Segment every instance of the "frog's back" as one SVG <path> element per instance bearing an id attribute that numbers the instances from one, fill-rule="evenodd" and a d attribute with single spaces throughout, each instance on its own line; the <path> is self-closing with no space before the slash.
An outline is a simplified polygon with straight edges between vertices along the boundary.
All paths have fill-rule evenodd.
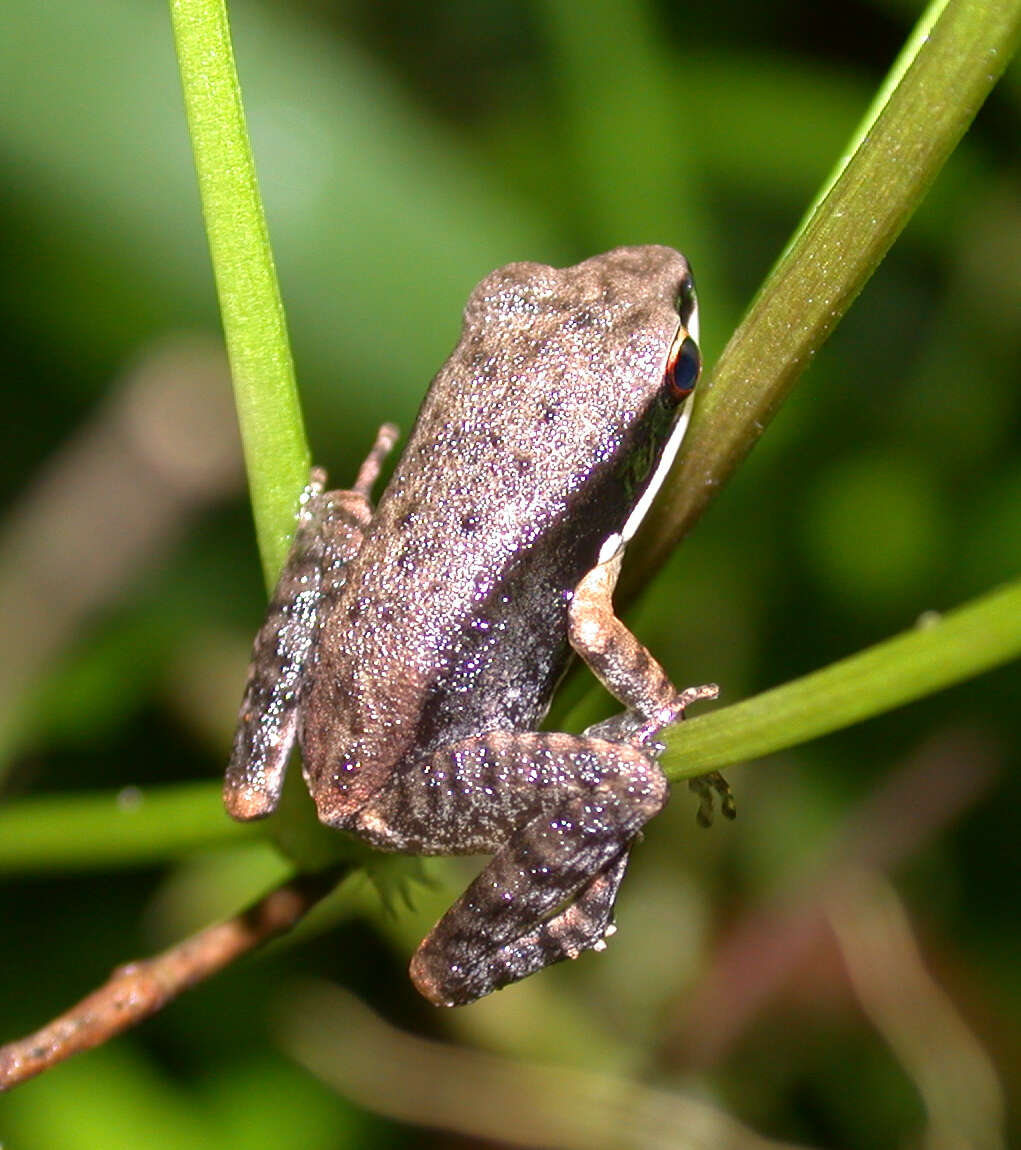
<path id="1" fill-rule="evenodd" d="M 567 656 L 566 609 L 574 585 L 595 564 L 602 542 L 622 525 L 635 501 L 634 478 L 626 464 L 658 384 L 679 321 L 675 302 L 690 274 L 682 257 L 666 248 L 630 248 L 561 271 L 534 264 L 512 264 L 483 279 L 468 302 L 461 342 L 435 379 L 325 630 L 316 711 L 333 710 L 334 738 L 358 745 L 351 762 L 377 765 L 492 729 L 528 729 L 540 718 Z"/>

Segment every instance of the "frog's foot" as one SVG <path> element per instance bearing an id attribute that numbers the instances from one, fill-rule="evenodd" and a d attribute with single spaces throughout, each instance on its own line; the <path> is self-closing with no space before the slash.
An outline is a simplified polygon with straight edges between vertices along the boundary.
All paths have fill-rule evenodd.
<path id="1" fill-rule="evenodd" d="M 685 709 L 695 701 L 716 699 L 720 691 L 716 684 L 705 684 L 672 694 L 669 700 L 651 715 L 645 715 L 635 710 L 622 712 L 587 728 L 583 734 L 587 737 L 601 738 L 618 743 L 627 743 L 644 751 L 654 757 L 658 757 L 665 749 L 665 745 L 657 740 L 659 733 L 666 727 L 685 718 Z"/>
<path id="2" fill-rule="evenodd" d="M 715 684 L 704 684 L 699 686 L 690 687 L 675 693 L 673 697 L 653 715 L 639 722 L 631 734 L 629 740 L 632 744 L 640 747 L 653 746 L 662 750 L 662 744 L 655 743 L 656 737 L 665 728 L 685 718 L 686 708 L 696 701 L 717 699 L 720 688 Z"/>
<path id="3" fill-rule="evenodd" d="M 385 459 L 392 450 L 399 437 L 399 430 L 394 423 L 384 423 L 379 429 L 373 446 L 360 468 L 352 489 L 367 499 L 371 496 L 372 489 L 379 476 Z"/>
<path id="4" fill-rule="evenodd" d="M 719 795 L 721 811 L 726 818 L 733 820 L 736 816 L 736 804 L 731 788 L 720 772 L 714 771 L 690 779 L 688 783 L 689 789 L 699 797 L 699 806 L 696 818 L 700 826 L 707 827 L 712 825 L 714 814 L 714 795 Z"/>

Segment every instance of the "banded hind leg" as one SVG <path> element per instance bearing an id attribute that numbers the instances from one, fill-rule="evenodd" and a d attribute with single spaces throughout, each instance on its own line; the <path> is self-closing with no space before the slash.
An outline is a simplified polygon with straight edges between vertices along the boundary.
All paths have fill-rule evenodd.
<path id="1" fill-rule="evenodd" d="M 572 902 L 533 931 L 496 950 L 486 964 L 485 970 L 467 978 L 461 983 L 463 991 L 471 991 L 474 997 L 479 997 L 493 988 L 510 984 L 546 967 L 567 959 L 575 959 L 586 950 L 604 950 L 606 939 L 616 931 L 613 912 L 617 893 L 628 863 L 630 847 L 628 847 L 582 887 Z"/>
<path id="2" fill-rule="evenodd" d="M 437 1004 L 462 1005 L 552 963 L 598 946 L 609 931 L 615 896 L 626 865 L 628 849 L 641 827 L 661 809 L 668 797 L 668 783 L 654 760 L 642 749 L 595 738 L 555 733 L 498 732 L 463 741 L 396 772 L 361 811 L 350 829 L 385 849 L 437 854 L 495 852 L 494 858 L 432 930 L 411 961 L 411 977 L 422 994 Z"/>

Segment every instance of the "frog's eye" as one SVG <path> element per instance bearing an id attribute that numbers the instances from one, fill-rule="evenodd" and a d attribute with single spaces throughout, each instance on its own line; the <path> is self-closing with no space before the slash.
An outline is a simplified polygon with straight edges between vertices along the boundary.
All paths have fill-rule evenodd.
<path id="1" fill-rule="evenodd" d="M 701 358 L 698 346 L 690 336 L 686 336 L 677 346 L 666 372 L 666 380 L 672 397 L 675 401 L 680 402 L 693 391 L 701 370 Z"/>

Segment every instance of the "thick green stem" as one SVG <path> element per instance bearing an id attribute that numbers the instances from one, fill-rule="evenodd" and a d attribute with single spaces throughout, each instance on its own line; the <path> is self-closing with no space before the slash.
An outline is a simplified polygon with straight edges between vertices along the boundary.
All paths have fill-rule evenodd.
<path id="1" fill-rule="evenodd" d="M 661 564 L 694 523 L 758 439 L 797 380 L 892 245 L 1009 61 L 1021 31 L 1021 0 L 935 0 L 918 24 L 930 34 L 913 36 L 891 72 L 900 82 L 884 84 L 889 99 L 874 104 L 855 136 L 851 154 L 762 287 L 708 379 L 699 389 L 696 411 L 679 461 L 632 548 L 620 597 L 625 601 Z M 916 53 L 908 66 L 905 59 L 913 46 Z"/>

